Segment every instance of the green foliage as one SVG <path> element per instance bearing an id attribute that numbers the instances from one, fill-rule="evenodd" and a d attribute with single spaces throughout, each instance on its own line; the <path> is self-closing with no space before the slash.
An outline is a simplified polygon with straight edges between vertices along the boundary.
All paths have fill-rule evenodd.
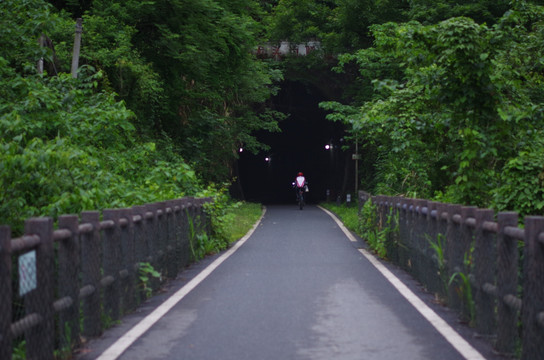
<path id="1" fill-rule="evenodd" d="M 12 360 L 25 360 L 26 358 L 26 342 L 27 341 L 24 340 L 17 342 L 13 348 L 12 353 Z"/>
<path id="2" fill-rule="evenodd" d="M 335 54 L 367 47 L 371 44 L 372 39 L 368 32 L 369 28 L 372 24 L 383 23 L 389 21 L 401 21 L 405 19 L 404 13 L 407 7 L 407 2 L 390 0 L 346 0 L 324 1 L 306 0 L 302 1 L 286 0 L 280 0 L 265 20 L 267 27 L 269 40 L 276 42 L 287 40 L 297 43 L 304 43 L 313 39 L 320 39 L 327 53 Z"/>
<path id="3" fill-rule="evenodd" d="M 507 11 L 511 2 L 510 0 L 483 0 L 477 1 L 455 0 L 411 0 L 408 14 L 411 19 L 430 24 L 436 23 L 454 17 L 469 17 L 478 23 L 482 23 L 493 24 Z"/>
<path id="4" fill-rule="evenodd" d="M 376 253 L 380 258 L 387 258 L 387 252 L 388 242 L 393 241 L 393 234 L 398 231 L 397 216 L 392 213 L 388 214 L 383 218 L 379 217 L 377 206 L 369 200 L 365 202 L 359 213 L 357 208 L 343 205 L 339 206 L 332 203 L 327 203 L 321 204 L 326 208 L 334 212 L 342 221 L 347 228 L 355 232 L 363 238 L 368 244 L 370 249 Z"/>
<path id="5" fill-rule="evenodd" d="M 98 89 L 116 93 L 115 100 L 122 100 L 135 115 L 131 120 L 140 135 L 153 141 L 166 135 L 175 141 L 175 151 L 185 159 L 205 181 L 222 183 L 234 177 L 232 165 L 238 155 L 237 151 L 242 145 L 246 150 L 255 152 L 265 148 L 253 134 L 259 130 L 278 131 L 277 121 L 284 115 L 267 109 L 262 105 L 277 90 L 274 84 L 281 79 L 281 73 L 268 63 L 256 59 L 252 52 L 256 45 L 262 43 L 259 37 L 264 28 L 257 22 L 263 15 L 258 2 L 253 0 L 235 1 L 213 0 L 171 1 L 100 0 L 91 2 L 53 2 L 60 12 L 48 34 L 53 41 L 59 71 L 67 71 L 71 61 L 74 23 L 68 16 L 83 16 L 83 44 L 81 51 L 80 64 L 92 66 L 104 75 L 97 84 Z"/>
<path id="6" fill-rule="evenodd" d="M 95 85 L 101 73 L 86 75 L 83 71 L 78 81 L 65 74 L 50 78 L 37 75 L 22 76 L 15 73 L 0 57 L 0 84 L 3 96 L 0 102 L 0 161 L 0 183 L 2 190 L 0 194 L 1 223 L 11 224 L 16 232 L 22 230 L 22 221 L 28 217 L 46 215 L 55 217 L 62 213 L 77 213 L 86 210 L 125 206 L 180 197 L 187 193 L 193 194 L 200 188 L 194 173 L 182 159 L 166 147 L 157 150 L 155 143 L 145 143 L 138 141 L 131 122 L 132 114 L 122 103 L 116 101 L 112 95 L 105 92 L 96 92 Z M 168 145 L 167 139 L 160 143 Z"/>
<path id="7" fill-rule="evenodd" d="M 532 146 L 519 152 L 517 156 L 508 160 L 499 176 L 501 185 L 493 191 L 494 198 L 493 207 L 499 211 L 516 211 L 522 217 L 526 215 L 537 214 L 542 214 L 544 209 L 544 145 L 541 140 L 536 139 Z"/>
<path id="8" fill-rule="evenodd" d="M 440 279 L 440 284 L 442 287 L 437 295 L 443 299 L 447 298 L 448 284 L 452 281 L 448 279 L 448 273 L 446 265 L 445 256 L 446 246 L 445 239 L 446 241 L 444 234 L 439 234 L 434 242 L 429 236 L 427 240 L 431 249 L 433 250 L 435 254 L 434 256 L 436 260 L 438 268 L 438 272 L 437 274 Z"/>
<path id="9" fill-rule="evenodd" d="M 44 215 L 56 216 L 62 213 L 78 213 L 84 210 L 129 206 L 202 193 L 201 179 L 222 181 L 231 179 L 231 162 L 236 159 L 239 146 L 255 153 L 264 147 L 252 134 L 259 130 L 277 131 L 277 121 L 282 115 L 259 107 L 275 90 L 274 82 L 281 79 L 281 72 L 265 63 L 256 60 L 250 51 L 256 43 L 260 27 L 252 17 L 261 16 L 255 3 L 210 1 L 189 3 L 181 2 L 96 2 L 85 5 L 83 42 L 79 75 L 77 80 L 64 73 L 71 59 L 74 23 L 66 12 L 54 12 L 52 7 L 39 0 L 18 2 L 7 1 L 0 4 L 7 16 L 3 17 L 0 37 L 7 46 L 2 49 L 0 61 L 0 147 L 1 222 L 10 224 L 18 234 L 25 218 Z M 52 74 L 36 75 L 36 61 L 42 57 L 56 68 Z M 40 49 L 37 39 L 42 34 L 48 36 L 54 45 Z M 216 247 L 225 247 L 222 233 L 217 235 Z M 212 184 L 205 192 L 216 192 Z M 76 7 L 74 2 L 63 10 Z"/>
<path id="10" fill-rule="evenodd" d="M 475 247 L 472 245 L 468 253 L 464 254 L 463 264 L 465 271 L 460 271 L 453 273 L 449 280 L 448 285 L 455 283 L 455 287 L 454 288 L 462 302 L 462 311 L 472 326 L 475 320 L 475 305 L 472 290 L 472 285 L 468 274 L 471 274 L 472 260 L 472 255 Z"/>
<path id="11" fill-rule="evenodd" d="M 218 247 L 215 251 L 219 251 L 228 246 L 230 242 L 229 235 L 229 225 L 233 219 L 234 215 L 232 211 L 240 206 L 243 203 L 237 202 L 232 202 L 228 194 L 228 188 L 225 186 L 218 190 L 210 194 L 213 199 L 213 201 L 204 205 L 206 213 L 210 216 L 211 222 L 211 235 Z M 205 256 L 209 251 L 204 253 Z"/>
<path id="12" fill-rule="evenodd" d="M 360 230 L 363 237 L 367 242 L 370 248 L 381 258 L 386 258 L 387 254 L 387 243 L 389 234 L 396 230 L 390 226 L 394 219 L 391 214 L 387 215 L 385 219 L 380 215 L 379 216 L 377 206 L 370 200 L 365 202 L 362 208 L 360 216 Z"/>
<path id="13" fill-rule="evenodd" d="M 475 316 L 475 306 L 473 297 L 472 292 L 472 286 L 469 278 L 466 273 L 460 272 L 456 272 L 451 276 L 449 283 L 453 283 L 456 279 L 460 278 L 460 285 L 456 289 L 463 301 L 463 306 L 468 307 L 468 320 L 472 326 L 474 324 Z"/>
<path id="14" fill-rule="evenodd" d="M 2 0 L 0 3 L 0 11 L 3 15 L 0 19 L 0 38 L 2 42 L 0 49 L 0 56 L 8 61 L 9 66 L 16 68 L 19 71 L 23 71 L 27 66 L 35 67 L 38 60 L 43 57 L 51 59 L 52 53 L 45 48 L 38 47 L 38 40 L 42 34 L 47 33 L 54 28 L 59 20 L 58 16 L 53 13 L 51 5 L 42 0 Z"/>
<path id="15" fill-rule="evenodd" d="M 232 203 L 225 215 L 224 223 L 227 241 L 231 243 L 240 239 L 251 229 L 262 215 L 262 205 L 257 203 L 237 202 L 236 203 Z"/>
<path id="16" fill-rule="evenodd" d="M 218 240 L 211 238 L 203 231 L 202 226 L 200 218 L 190 218 L 187 211 L 187 215 L 189 220 L 189 247 L 192 255 L 191 260 L 196 261 L 200 260 L 207 255 L 217 252 L 224 248 L 224 244 L 220 244 Z"/>
<path id="17" fill-rule="evenodd" d="M 121 102 L 117 102 L 111 93 L 95 90 L 102 73 L 95 73 L 89 68 L 83 68 L 79 79 L 75 80 L 65 73 L 55 77 L 46 77 L 35 74 L 23 76 L 10 67 L 6 59 L 0 58 L 0 84 L 2 96 L 0 103 L 0 188 L 0 222 L 11 225 L 16 233 L 21 232 L 23 220 L 30 217 L 47 215 L 55 217 L 62 213 L 77 213 L 86 210 L 125 206 L 180 197 L 186 194 L 194 194 L 200 187 L 194 173 L 186 163 L 167 146 L 157 150 L 155 143 L 143 143 L 137 139 L 131 120 L 133 115 Z M 169 145 L 170 141 L 166 139 L 159 144 Z"/>
<path id="18" fill-rule="evenodd" d="M 227 187 L 217 189 L 209 189 L 199 193 L 199 196 L 211 196 L 214 201 L 204 204 L 205 211 L 210 220 L 211 232 L 209 235 L 201 232 L 201 225 L 198 218 L 189 220 L 190 248 L 194 260 L 198 260 L 207 255 L 219 252 L 225 249 L 233 242 L 245 235 L 262 214 L 261 205 L 259 204 L 240 202 L 234 201 L 229 197 Z"/>
<path id="19" fill-rule="evenodd" d="M 538 183 L 540 164 L 537 160 L 529 175 L 513 181 L 515 170 L 542 156 L 542 147 L 534 141 L 543 134 L 542 109 L 544 104 L 541 90 L 542 76 L 542 63 L 536 45 L 542 40 L 543 8 L 518 2 L 512 10 L 496 21 L 494 26 L 479 25 L 470 18 L 451 18 L 430 26 L 414 22 L 399 24 L 391 23 L 370 26 L 375 39 L 373 47 L 340 57 L 340 66 L 346 67 L 352 62 L 358 65 L 362 77 L 372 79 L 373 93 L 365 98 L 361 106 L 325 103 L 321 106 L 331 111 L 329 119 L 346 123 L 362 143 L 363 151 L 373 157 L 375 184 L 373 192 L 395 195 L 402 194 L 480 206 L 508 206 L 526 213 L 541 213 L 541 196 L 533 186 Z M 528 196 L 519 198 L 508 194 L 515 187 Z"/>
<path id="20" fill-rule="evenodd" d="M 270 40 L 277 42 L 284 40 L 289 40 L 295 43 L 304 43 L 312 39 L 321 38 L 324 31 L 323 27 L 329 25 L 331 20 L 330 15 L 332 10 L 331 6 L 333 2 L 325 2 L 310 0 L 280 0 L 267 19 L 268 36 Z"/>
<path id="21" fill-rule="evenodd" d="M 151 284 L 152 278 L 159 279 L 160 281 L 161 276 L 160 272 L 157 271 L 150 263 L 146 262 L 142 262 L 138 264 L 138 278 L 140 282 L 140 286 L 141 286 L 146 298 L 151 298 L 153 290 Z"/>
<path id="22" fill-rule="evenodd" d="M 179 149 L 184 156 L 206 180 L 219 183 L 230 180 L 232 176 L 232 162 L 236 160 L 239 147 L 248 145 L 250 150 L 258 150 L 261 146 L 253 135 L 256 130 L 278 130 L 275 113 L 263 111 L 258 105 L 267 100 L 276 90 L 274 82 L 282 76 L 265 62 L 258 61 L 252 53 L 253 48 L 259 43 L 258 36 L 261 28 L 254 18 L 259 16 L 258 6 L 252 1 L 165 1 L 161 0 L 138 5 L 131 1 L 99 2 L 95 8 L 96 13 L 102 16 L 109 14 L 117 20 L 135 29 L 132 44 L 144 58 L 149 60 L 161 81 L 157 83 L 157 88 L 163 89 L 157 102 L 163 109 L 160 115 L 159 126 L 180 144 Z"/>
<path id="23" fill-rule="evenodd" d="M 331 203 L 326 203 L 320 204 L 324 207 L 328 209 L 338 216 L 345 226 L 352 231 L 356 233 L 360 234 L 359 221 L 359 217 L 358 210 L 356 206 L 346 206 L 345 204 L 339 205 L 335 203 L 329 202 Z"/>

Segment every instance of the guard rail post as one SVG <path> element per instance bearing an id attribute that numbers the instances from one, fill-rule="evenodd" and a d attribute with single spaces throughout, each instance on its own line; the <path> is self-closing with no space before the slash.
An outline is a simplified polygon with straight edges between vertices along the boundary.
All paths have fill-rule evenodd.
<path id="1" fill-rule="evenodd" d="M 178 273 L 178 262 L 176 256 L 177 241 L 176 238 L 176 226 L 175 221 L 176 219 L 174 209 L 175 205 L 175 201 L 166 201 L 165 209 L 166 213 L 165 220 L 166 237 L 167 259 L 167 276 L 172 279 L 175 279 Z"/>
<path id="2" fill-rule="evenodd" d="M 410 204 L 409 208 L 410 214 L 410 220 L 411 224 L 410 237 L 411 262 L 412 268 L 412 276 L 416 279 L 421 283 L 421 269 L 419 247 L 419 206 L 419 199 L 410 199 Z"/>
<path id="3" fill-rule="evenodd" d="M 448 306 L 453 309 L 459 311 L 461 308 L 460 288 L 461 284 L 458 278 L 453 278 L 454 274 L 458 273 L 462 269 L 463 263 L 463 256 L 461 236 L 461 205 L 449 205 L 448 210 L 449 216 L 447 236 L 447 246 L 448 272 Z"/>
<path id="4" fill-rule="evenodd" d="M 148 246 L 148 261 L 150 264 L 156 271 L 161 272 L 161 263 L 160 263 L 163 253 L 160 247 L 160 241 L 158 219 L 158 203 L 146 204 L 146 220 L 145 224 L 146 232 L 146 242 Z M 152 276 L 149 280 L 150 286 L 153 292 L 156 292 L 160 286 L 160 280 Z"/>
<path id="5" fill-rule="evenodd" d="M 428 266 L 429 264 L 428 260 L 426 257 L 426 239 L 425 237 L 427 233 L 427 219 L 423 209 L 427 207 L 427 201 L 422 199 L 416 199 L 414 202 L 414 230 L 415 260 L 417 265 L 415 267 L 417 276 L 415 277 L 426 287 L 428 283 L 428 278 L 427 274 L 430 270 Z"/>
<path id="6" fill-rule="evenodd" d="M 540 216 L 529 216 L 525 218 L 525 236 L 524 259 L 523 301 L 522 312 L 523 333 L 522 340 L 522 360 L 539 359 L 544 359 L 544 217 Z"/>
<path id="7" fill-rule="evenodd" d="M 439 259 L 442 263 L 439 266 L 440 288 L 439 293 L 442 299 L 448 299 L 448 282 L 449 278 L 448 273 L 449 262 L 448 255 L 448 241 L 447 236 L 450 219 L 448 209 L 448 205 L 440 202 L 437 206 L 437 228 L 436 245 L 438 246 L 437 251 L 442 253 L 437 255 L 443 257 Z"/>
<path id="8" fill-rule="evenodd" d="M 112 321 L 116 321 L 120 319 L 120 287 L 119 274 L 121 262 L 121 245 L 119 221 L 120 217 L 119 209 L 107 209 L 103 211 L 103 217 L 104 221 L 112 221 L 113 225 L 107 227 L 103 231 L 103 246 L 104 252 L 102 257 L 103 261 L 102 270 L 103 268 L 103 278 L 108 279 L 105 283 L 103 289 L 103 298 L 104 314 Z"/>
<path id="9" fill-rule="evenodd" d="M 159 250 L 158 266 L 157 268 L 164 277 L 168 277 L 168 262 L 169 256 L 167 248 L 167 229 L 166 218 L 167 220 L 166 207 L 165 202 L 156 202 L 157 224 L 157 231 L 155 239 Z"/>
<path id="10" fill-rule="evenodd" d="M 0 289 L 0 312 L 3 316 L 0 316 L 0 359 L 6 359 L 10 360 L 12 357 L 12 336 L 11 332 L 12 310 L 12 282 L 11 278 L 12 274 L 11 245 L 11 229 L 7 226 L 0 226 L 0 284 L 2 285 Z"/>
<path id="11" fill-rule="evenodd" d="M 79 310 L 80 310 L 79 293 L 80 254 L 79 237 L 79 219 L 77 215 L 61 215 L 58 219 L 58 229 L 67 229 L 70 234 L 68 237 L 60 241 L 58 248 L 58 298 L 70 299 L 71 305 L 61 311 L 58 316 L 58 330 L 61 349 L 69 349 L 79 345 L 80 341 Z"/>
<path id="12" fill-rule="evenodd" d="M 39 323 L 25 331 L 26 349 L 26 354 L 28 359 L 41 359 L 45 360 L 54 358 L 54 310 L 53 306 L 54 298 L 54 282 L 53 278 L 54 270 L 53 222 L 52 218 L 48 217 L 41 218 L 32 218 L 25 221 L 25 234 L 37 235 L 40 239 L 40 243 L 36 246 L 36 288 L 24 295 L 26 315 L 38 314 L 40 318 Z"/>
<path id="13" fill-rule="evenodd" d="M 102 331 L 101 324 L 101 312 L 100 279 L 100 261 L 102 252 L 100 238 L 100 228 L 99 217 L 100 215 L 98 211 L 86 211 L 81 213 L 81 224 L 90 224 L 91 230 L 80 235 L 81 253 L 82 283 L 82 288 L 88 289 L 88 293 L 82 294 L 83 328 L 82 335 L 89 337 L 96 337 L 100 335 Z"/>
<path id="14" fill-rule="evenodd" d="M 133 222 L 134 228 L 134 252 L 135 262 L 134 267 L 135 275 L 134 273 L 136 288 L 136 292 L 135 296 L 136 306 L 146 299 L 145 289 L 144 289 L 139 280 L 140 264 L 143 263 L 148 262 L 148 252 L 146 222 L 147 224 L 146 215 L 146 207 L 142 205 L 132 207 Z"/>
<path id="15" fill-rule="evenodd" d="M 490 228 L 486 228 L 485 224 L 492 224 L 494 219 L 494 211 L 490 209 L 478 209 L 475 214 L 476 218 L 476 241 L 474 250 L 475 302 L 475 327 L 477 332 L 481 335 L 490 336 L 495 333 L 496 279 L 496 261 L 497 257 L 496 248 L 496 243 L 497 235 Z"/>
<path id="16" fill-rule="evenodd" d="M 470 322 L 474 321 L 474 309 L 473 286 L 470 280 L 472 276 L 473 268 L 472 254 L 475 230 L 474 224 L 469 224 L 469 219 L 474 222 L 475 220 L 476 207 L 468 206 L 463 206 L 461 209 L 460 239 L 461 243 L 459 248 L 462 255 L 462 264 L 459 276 L 465 276 L 462 280 L 460 301 L 461 301 L 461 314 L 463 319 Z"/>
<path id="17" fill-rule="evenodd" d="M 517 240 L 512 238 L 504 232 L 506 227 L 518 227 L 518 214 L 514 212 L 502 212 L 497 215 L 498 228 L 497 249 L 498 260 L 497 265 L 498 305 L 497 309 L 498 327 L 496 348 L 499 352 L 507 354 L 514 354 L 518 337 L 518 317 L 517 310 L 512 308 L 506 303 L 505 298 L 509 295 L 516 295 L 518 283 L 518 251 Z"/>
<path id="18" fill-rule="evenodd" d="M 409 237 L 409 231 L 408 207 L 407 202 L 405 198 L 398 198 L 399 213 L 399 240 L 398 257 L 400 266 L 405 270 L 410 271 L 411 262 L 410 258 L 410 254 L 408 249 Z"/>
<path id="19" fill-rule="evenodd" d="M 120 263 L 122 269 L 120 275 L 121 308 L 122 314 L 126 314 L 131 310 L 135 308 L 136 297 L 135 280 L 136 282 L 135 270 L 137 266 L 136 264 L 135 251 L 135 239 L 133 210 L 125 208 L 120 210 L 119 214 L 120 218 L 120 223 L 121 251 L 122 257 Z"/>
<path id="20" fill-rule="evenodd" d="M 190 260 L 190 256 L 191 256 L 189 232 L 190 232 L 189 225 L 189 199 L 182 199 L 180 202 L 180 215 L 179 224 L 181 233 L 180 244 L 180 251 L 181 263 L 183 267 L 187 266 Z"/>
<path id="21" fill-rule="evenodd" d="M 443 265 L 443 255 L 440 248 L 439 229 L 438 206 L 438 202 L 429 201 L 427 205 L 427 226 L 428 236 L 426 240 L 427 249 L 426 254 L 429 259 L 432 259 L 432 274 L 429 274 L 429 288 L 434 294 L 438 294 L 442 292 L 441 278 L 440 276 L 441 268 Z"/>
<path id="22" fill-rule="evenodd" d="M 414 255 L 414 251 L 413 230 L 414 224 L 413 199 L 404 199 L 405 207 L 405 225 L 406 223 L 405 232 L 405 243 L 406 247 L 405 248 L 407 259 L 407 269 L 413 277 L 415 272 L 414 268 L 415 262 Z"/>
<path id="23" fill-rule="evenodd" d="M 397 207 L 398 197 L 389 197 L 388 204 L 389 202 L 391 221 L 391 229 L 396 231 L 390 231 L 389 236 L 388 242 L 387 249 L 388 258 L 392 261 L 397 264 L 399 263 L 399 222 L 399 210 Z"/>

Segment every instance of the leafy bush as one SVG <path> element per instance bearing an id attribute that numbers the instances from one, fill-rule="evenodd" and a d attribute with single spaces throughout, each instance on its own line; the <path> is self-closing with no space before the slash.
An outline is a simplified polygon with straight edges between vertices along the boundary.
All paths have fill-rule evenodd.
<path id="1" fill-rule="evenodd" d="M 501 186 L 494 190 L 493 207 L 500 211 L 517 211 L 521 216 L 530 215 L 544 215 L 544 142 L 540 140 L 535 142 L 532 146 L 520 152 L 517 157 L 510 159 L 506 164 L 500 175 L 501 179 Z"/>
<path id="2" fill-rule="evenodd" d="M 481 24 L 467 17 L 450 18 L 435 24 L 423 24 L 416 22 L 375 24 L 369 28 L 374 37 L 374 46 L 339 56 L 341 69 L 350 70 L 349 64 L 356 65 L 366 86 L 361 91 L 362 101 L 348 106 L 332 102 L 320 104 L 323 108 L 333 111 L 327 118 L 349 125 L 352 138 L 358 138 L 364 153 L 372 157 L 372 175 L 376 186 L 367 191 L 392 195 L 402 194 L 483 207 L 493 206 L 502 209 L 541 213 L 543 206 L 540 175 L 544 148 L 534 140 L 543 137 L 544 98 L 542 88 L 544 62 L 538 44 L 542 42 L 544 31 L 544 8 L 521 1 L 510 3 L 511 9 L 491 25 Z"/>
<path id="3" fill-rule="evenodd" d="M 5 59 L 0 58 L 0 86 L 1 90 L 0 111 L 0 223 L 10 224 L 16 232 L 22 231 L 22 221 L 28 217 L 48 215 L 54 217 L 62 213 L 78 213 L 84 210 L 98 210 L 108 207 L 119 207 L 170 199 L 196 193 L 201 188 L 194 172 L 172 149 L 167 138 L 161 140 L 161 148 L 157 149 L 156 144 L 139 140 L 131 121 L 133 114 L 122 103 L 115 100 L 114 94 L 96 91 L 96 84 L 102 76 L 88 67 L 77 80 L 64 73 L 54 77 L 45 77 L 37 74 L 22 76 L 13 70 Z"/>

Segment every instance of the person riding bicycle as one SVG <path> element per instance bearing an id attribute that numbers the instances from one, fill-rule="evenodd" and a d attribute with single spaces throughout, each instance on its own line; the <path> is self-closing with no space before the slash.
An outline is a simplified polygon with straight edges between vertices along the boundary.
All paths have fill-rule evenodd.
<path id="1" fill-rule="evenodd" d="M 306 180 L 302 172 L 299 172 L 296 177 L 295 182 L 296 187 L 301 188 L 305 186 Z"/>
<path id="2" fill-rule="evenodd" d="M 294 183 L 293 181 L 293 186 L 297 191 L 297 200 L 298 198 L 298 191 L 301 190 L 305 192 L 308 192 L 308 184 L 302 172 L 299 172 L 296 178 Z"/>

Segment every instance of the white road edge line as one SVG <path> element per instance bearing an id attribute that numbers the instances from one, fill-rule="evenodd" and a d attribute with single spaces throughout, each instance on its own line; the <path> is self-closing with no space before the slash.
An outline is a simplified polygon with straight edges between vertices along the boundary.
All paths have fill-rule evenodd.
<path id="1" fill-rule="evenodd" d="M 115 360 L 129 347 L 179 302 L 214 271 L 218 267 L 235 252 L 249 239 L 260 223 L 266 212 L 266 208 L 264 206 L 262 213 L 259 219 L 245 236 L 236 242 L 236 244 L 203 270 L 194 278 L 181 288 L 151 313 L 148 315 L 121 337 L 100 355 L 96 360 Z"/>
<path id="2" fill-rule="evenodd" d="M 404 297 L 423 315 L 426 320 L 430 322 L 433 326 L 466 360 L 485 360 L 485 358 L 475 349 L 427 305 L 420 299 L 389 270 L 370 253 L 364 249 L 358 249 L 363 255 L 399 292 Z M 319 205 L 319 208 L 328 214 L 334 220 L 350 241 L 355 242 L 356 239 L 337 217 L 332 213 Z"/>

